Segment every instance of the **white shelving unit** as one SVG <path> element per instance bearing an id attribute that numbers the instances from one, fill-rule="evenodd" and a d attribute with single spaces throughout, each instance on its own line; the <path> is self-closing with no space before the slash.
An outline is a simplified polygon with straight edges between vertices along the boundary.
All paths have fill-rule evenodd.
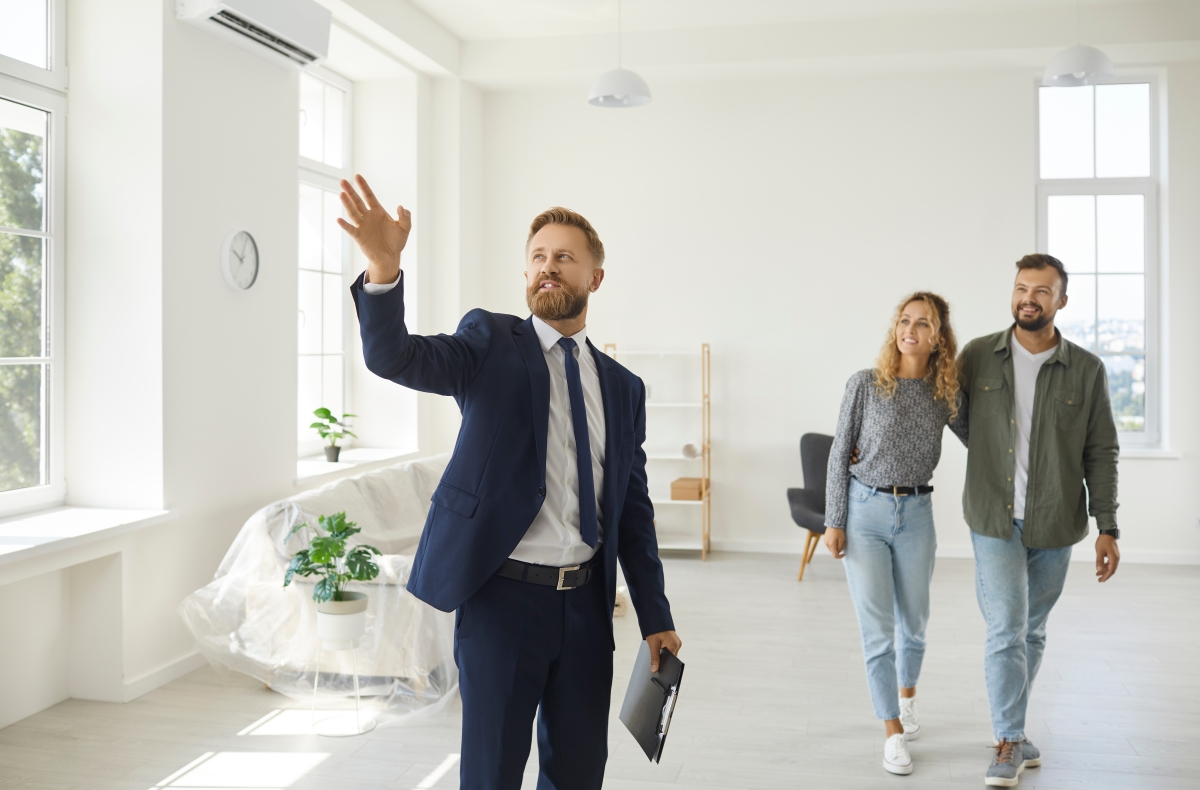
<path id="1" fill-rule="evenodd" d="M 700 400 L 672 400 L 656 401 L 647 396 L 647 435 L 651 437 L 658 422 L 687 416 L 688 412 L 693 410 L 701 438 L 699 455 L 691 459 L 680 452 L 659 451 L 647 453 L 647 462 L 661 468 L 663 474 L 672 474 L 668 470 L 686 464 L 698 464 L 700 468 L 698 476 L 701 480 L 702 499 L 698 500 L 677 500 L 652 496 L 651 503 L 658 509 L 677 509 L 683 512 L 699 510 L 698 540 L 678 540 L 660 534 L 659 545 L 661 549 L 700 550 L 702 560 L 706 560 L 711 547 L 711 366 L 710 345 L 703 343 L 698 352 L 671 350 L 624 350 L 620 352 L 620 361 L 640 376 L 639 362 L 654 362 L 654 358 L 687 358 L 699 360 L 700 378 Z M 605 344 L 603 351 L 618 360 L 617 344 Z M 655 385 L 653 378 L 648 378 L 648 388 Z M 658 472 L 648 470 L 652 476 Z"/>

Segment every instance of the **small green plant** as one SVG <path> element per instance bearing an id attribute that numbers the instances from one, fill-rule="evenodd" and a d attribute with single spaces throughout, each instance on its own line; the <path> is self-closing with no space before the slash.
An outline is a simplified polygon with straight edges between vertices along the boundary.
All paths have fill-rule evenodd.
<path id="1" fill-rule="evenodd" d="M 358 437 L 350 430 L 350 426 L 346 419 L 358 416 L 354 414 L 343 414 L 339 421 L 328 408 L 322 407 L 317 409 L 313 413 L 319 420 L 310 424 L 310 428 L 315 429 L 323 440 L 329 440 L 329 447 L 338 447 L 338 441 L 347 436 Z"/>
<path id="2" fill-rule="evenodd" d="M 361 543 L 347 550 L 347 538 L 361 531 L 354 522 L 347 522 L 345 511 L 330 516 L 319 516 L 317 527 L 312 528 L 316 533 L 308 547 L 298 552 L 291 561 L 286 572 L 283 586 L 288 586 L 295 576 L 321 576 L 314 588 L 313 599 L 319 603 L 342 599 L 344 587 L 350 581 L 370 581 L 377 577 L 380 569 L 371 556 L 382 554 L 377 548 Z M 284 543 L 300 530 L 308 526 L 306 522 L 295 526 L 284 539 Z"/>

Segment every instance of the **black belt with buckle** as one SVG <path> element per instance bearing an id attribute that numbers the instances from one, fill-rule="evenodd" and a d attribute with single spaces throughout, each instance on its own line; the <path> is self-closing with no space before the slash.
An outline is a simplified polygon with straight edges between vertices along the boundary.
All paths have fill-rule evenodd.
<path id="1" fill-rule="evenodd" d="M 914 487 L 892 486 L 884 486 L 880 487 L 875 487 L 875 491 L 891 494 L 895 496 L 911 496 L 932 493 L 934 489 L 933 486 L 920 486 Z"/>
<path id="2" fill-rule="evenodd" d="M 541 585 L 554 587 L 559 590 L 566 590 L 581 587 L 589 583 L 595 574 L 594 570 L 601 564 L 598 556 L 587 563 L 575 566 L 559 567 L 532 564 L 508 558 L 495 574 L 502 577 Z"/>

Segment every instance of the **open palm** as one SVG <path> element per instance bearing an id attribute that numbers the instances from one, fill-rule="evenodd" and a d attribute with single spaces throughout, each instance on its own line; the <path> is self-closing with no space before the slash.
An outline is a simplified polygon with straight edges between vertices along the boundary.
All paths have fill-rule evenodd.
<path id="1" fill-rule="evenodd" d="M 341 181 L 341 200 L 350 221 L 338 217 L 337 222 L 356 242 L 369 261 L 368 281 L 378 283 L 393 282 L 399 274 L 401 252 L 405 247 L 412 226 L 411 213 L 402 206 L 397 206 L 397 215 L 394 220 L 382 206 L 366 181 L 360 174 L 355 178 L 362 193 L 362 197 L 346 179 Z"/>

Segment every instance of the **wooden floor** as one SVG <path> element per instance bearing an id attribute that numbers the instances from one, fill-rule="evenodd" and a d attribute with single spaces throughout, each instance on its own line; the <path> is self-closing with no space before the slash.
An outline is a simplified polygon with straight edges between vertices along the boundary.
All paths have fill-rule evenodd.
<path id="1" fill-rule="evenodd" d="M 696 788 L 922 788 L 981 787 L 991 738 L 982 668 L 982 621 L 976 606 L 970 560 L 941 560 L 936 570 L 928 654 L 919 693 L 924 735 L 911 746 L 916 768 L 910 777 L 892 777 L 881 769 L 882 726 L 872 718 L 854 618 L 841 568 L 822 551 L 799 584 L 793 556 L 716 554 L 706 564 L 688 555 L 666 557 L 668 589 L 684 644 L 685 684 L 662 764 L 650 765 L 613 715 L 605 787 L 647 790 L 667 785 Z M 0 788 L 128 790 L 179 787 L 367 790 L 457 787 L 458 709 L 438 717 L 343 740 L 304 734 L 304 708 L 246 678 L 224 678 L 207 667 L 126 705 L 70 700 L 0 731 Z M 1088 563 L 1073 563 L 1066 591 L 1051 618 L 1048 652 L 1032 698 L 1028 734 L 1042 750 L 1045 765 L 1022 774 L 1023 788 L 1200 788 L 1200 568 L 1125 565 L 1108 585 L 1096 585 Z M 619 619 L 615 712 L 631 668 L 638 635 L 634 617 Z M 257 730 L 251 725 L 282 709 Z"/>

